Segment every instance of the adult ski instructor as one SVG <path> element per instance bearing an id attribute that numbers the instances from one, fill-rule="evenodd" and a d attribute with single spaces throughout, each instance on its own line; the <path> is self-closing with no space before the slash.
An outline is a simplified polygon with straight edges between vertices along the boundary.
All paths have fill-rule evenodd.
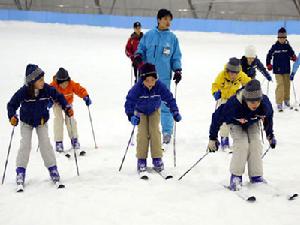
<path id="1" fill-rule="evenodd" d="M 157 27 L 147 32 L 143 37 L 140 42 L 134 58 L 134 64 L 139 68 L 145 63 L 150 63 L 155 65 L 158 74 L 159 80 L 166 85 L 169 90 L 170 90 L 171 81 L 172 77 L 172 70 L 174 73 L 173 80 L 175 80 L 176 85 L 179 83 L 182 77 L 181 56 L 181 52 L 179 46 L 178 40 L 175 34 L 171 32 L 169 28 L 171 24 L 173 17 L 172 13 L 166 9 L 160 9 L 157 14 L 157 20 L 158 24 Z M 173 118 L 167 106 L 162 101 L 161 110 L 161 121 L 163 136 L 163 143 L 168 144 L 170 143 L 173 131 Z"/>

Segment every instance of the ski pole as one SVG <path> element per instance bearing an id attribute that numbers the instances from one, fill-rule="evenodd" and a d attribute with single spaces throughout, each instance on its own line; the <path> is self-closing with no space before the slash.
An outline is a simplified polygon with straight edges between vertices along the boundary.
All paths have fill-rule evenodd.
<path id="1" fill-rule="evenodd" d="M 8 160 L 11 148 L 12 138 L 13 140 L 15 126 L 14 125 L 12 130 L 9 144 L 8 151 L 5 164 L 4 172 L 2 178 L 2 185 L 3 185 L 5 178 L 6 171 L 8 163 Z"/>
<path id="2" fill-rule="evenodd" d="M 87 106 L 88 109 L 90 122 L 93 136 L 94 141 L 95 145 L 95 149 L 99 148 L 98 147 L 96 143 L 95 134 L 94 130 L 93 125 L 92 119 L 89 106 Z"/>
<path id="3" fill-rule="evenodd" d="M 176 167 L 176 121 L 174 121 L 174 132 L 173 137 L 174 135 L 173 142 L 173 153 L 174 163 L 174 167 Z M 175 86 L 175 92 L 174 97 L 175 95 L 175 99 L 176 101 L 177 91 L 177 83 Z"/>
<path id="4" fill-rule="evenodd" d="M 79 169 L 77 159 L 76 151 L 74 145 L 73 147 L 73 143 L 72 146 L 72 147 L 74 151 L 73 151 L 74 153 L 74 157 L 76 166 L 77 174 L 79 177 Z M 71 132 L 71 141 L 72 143 L 73 134 L 73 129 L 71 117 L 69 117 L 69 120 Z"/>
<path id="5" fill-rule="evenodd" d="M 295 81 L 292 81 L 293 89 L 294 96 L 295 102 L 295 110 L 298 111 L 298 102 L 297 98 L 296 93 L 294 82 Z"/>
<path id="6" fill-rule="evenodd" d="M 131 143 L 131 140 L 134 134 L 134 132 L 136 125 L 134 125 L 131 133 L 130 138 L 128 141 L 127 147 L 126 148 L 125 153 L 122 160 L 121 164 L 119 168 L 119 173 L 121 171 L 123 164 L 125 160 L 126 155 L 128 151 L 130 143 Z"/>
<path id="7" fill-rule="evenodd" d="M 190 169 L 191 170 L 203 159 L 209 154 L 209 151 L 207 151 L 201 158 L 188 169 L 181 177 L 180 176 L 178 180 L 181 180 L 189 171 L 190 173 Z"/>
<path id="8" fill-rule="evenodd" d="M 131 65 L 131 88 L 133 85 L 133 67 Z"/>
<path id="9" fill-rule="evenodd" d="M 263 159 L 267 153 L 271 148 L 271 146 L 269 146 L 265 152 L 263 154 L 261 158 Z"/>
<path id="10" fill-rule="evenodd" d="M 270 81 L 268 81 L 267 86 L 267 96 L 269 96 L 269 87 Z"/>

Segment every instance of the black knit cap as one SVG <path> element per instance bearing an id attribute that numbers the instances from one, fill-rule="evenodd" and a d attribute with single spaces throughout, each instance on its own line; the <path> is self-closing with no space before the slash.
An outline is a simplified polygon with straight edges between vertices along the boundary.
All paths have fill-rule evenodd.
<path id="1" fill-rule="evenodd" d="M 141 23 L 137 21 L 135 22 L 134 22 L 133 26 L 134 28 L 141 27 Z"/>
<path id="2" fill-rule="evenodd" d="M 281 37 L 286 38 L 287 36 L 287 32 L 285 28 L 283 27 L 281 27 L 278 31 L 278 38 Z"/>
<path id="3" fill-rule="evenodd" d="M 56 80 L 58 84 L 62 83 L 66 81 L 69 81 L 70 79 L 68 72 L 68 71 L 63 68 L 59 68 L 58 72 L 56 74 Z"/>
<path id="4" fill-rule="evenodd" d="M 250 81 L 246 84 L 246 85 L 243 91 L 243 98 L 247 101 L 261 101 L 263 95 L 262 92 L 261 86 L 259 81 L 255 79 L 254 79 Z"/>
<path id="5" fill-rule="evenodd" d="M 170 11 L 166 9 L 160 9 L 157 14 L 157 19 L 160 19 L 166 16 L 170 16 L 172 21 L 173 18 L 173 16 L 171 12 L 172 11 Z"/>
<path id="6" fill-rule="evenodd" d="M 155 65 L 149 63 L 145 63 L 141 68 L 140 71 L 140 75 L 143 80 L 144 80 L 148 77 L 151 76 L 155 78 L 156 79 L 157 79 L 157 75 L 155 67 Z"/>

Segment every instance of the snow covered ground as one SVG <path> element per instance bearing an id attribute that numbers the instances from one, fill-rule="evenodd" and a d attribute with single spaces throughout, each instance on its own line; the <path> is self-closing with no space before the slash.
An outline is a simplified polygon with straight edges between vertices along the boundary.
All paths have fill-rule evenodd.
<path id="1" fill-rule="evenodd" d="M 74 159 L 68 159 L 62 155 L 57 155 L 58 164 L 62 179 L 66 186 L 65 190 L 56 190 L 49 180 L 48 173 L 44 167 L 39 153 L 36 152 L 37 140 L 33 135 L 32 152 L 27 172 L 25 193 L 15 193 L 15 160 L 20 138 L 19 127 L 15 130 L 6 177 L 5 184 L 0 186 L 0 225 L 83 225 L 107 224 L 138 225 L 192 225 L 196 224 L 209 225 L 227 224 L 260 225 L 268 224 L 277 225 L 297 225 L 300 220 L 300 199 L 293 201 L 287 201 L 284 195 L 275 197 L 273 189 L 261 187 L 257 194 L 257 202 L 253 204 L 247 203 L 221 186 L 228 183 L 230 155 L 224 152 L 210 154 L 180 181 L 176 179 L 204 154 L 208 140 L 208 128 L 215 103 L 210 91 L 211 83 L 230 57 L 241 57 L 247 44 L 255 44 L 259 57 L 264 63 L 267 51 L 276 40 L 276 36 L 244 36 L 214 33 L 175 32 L 179 39 L 183 55 L 183 81 L 178 85 L 177 100 L 184 120 L 177 124 L 177 168 L 173 169 L 172 147 L 168 149 L 164 159 L 166 168 L 174 173 L 175 179 L 165 181 L 155 174 L 147 181 L 139 180 L 136 173 L 135 147 L 130 148 L 121 172 L 118 171 L 132 128 L 125 115 L 123 106 L 126 94 L 130 87 L 130 64 L 124 53 L 124 47 L 132 30 L 121 29 L 22 22 L 0 22 L 0 88 L 1 92 L 0 101 L 0 172 L 2 176 L 10 136 L 12 129 L 7 119 L 6 105 L 13 93 L 23 84 L 26 64 L 31 63 L 38 64 L 46 73 L 45 79 L 49 83 L 59 67 L 65 67 L 73 79 L 79 82 L 89 90 L 93 103 L 91 109 L 97 141 L 99 148 L 95 150 L 87 109 L 83 101 L 77 97 L 74 104 L 82 148 L 87 151 L 86 157 L 79 157 L 80 177 L 77 176 Z M 300 192 L 300 125 L 300 112 L 286 110 L 283 114 L 275 112 L 274 124 L 275 134 L 278 140 L 277 149 L 269 151 L 264 160 L 265 179 L 285 193 Z M 296 52 L 300 50 L 300 37 L 291 35 L 287 38 Z M 300 73 L 295 77 L 295 87 L 300 98 Z M 271 83 L 269 95 L 274 104 L 275 83 Z M 69 139 L 65 136 L 65 147 L 70 148 Z M 50 134 L 52 139 L 52 120 L 50 120 Z M 266 93 L 267 82 L 262 86 Z M 258 78 L 262 80 L 262 75 L 258 73 Z M 245 183 L 248 178 L 244 176 Z M 266 143 L 264 149 L 268 147 Z"/>

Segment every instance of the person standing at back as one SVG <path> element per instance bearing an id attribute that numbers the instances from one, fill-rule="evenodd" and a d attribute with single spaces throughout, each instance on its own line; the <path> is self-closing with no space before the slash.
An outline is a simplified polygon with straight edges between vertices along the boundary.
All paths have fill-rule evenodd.
<path id="1" fill-rule="evenodd" d="M 135 79 L 134 83 L 136 83 L 138 79 L 139 75 L 138 68 L 133 63 L 134 58 L 134 54 L 137 49 L 138 45 L 140 41 L 143 36 L 143 32 L 141 30 L 141 23 L 137 21 L 133 25 L 134 31 L 131 35 L 127 42 L 125 49 L 125 53 L 127 57 L 131 59 L 133 70 L 134 68 L 134 73 Z"/>
<path id="2" fill-rule="evenodd" d="M 174 73 L 173 80 L 175 80 L 176 85 L 179 83 L 182 77 L 181 57 L 181 53 L 178 40 L 175 34 L 170 31 L 170 28 L 173 17 L 172 13 L 166 9 L 160 9 L 157 14 L 157 20 L 158 24 L 157 27 L 149 31 L 144 35 L 139 44 L 136 52 L 134 58 L 134 63 L 139 69 L 144 63 L 150 63 L 155 65 L 159 79 L 163 83 L 166 85 L 169 90 L 170 90 L 171 81 L 172 77 L 172 70 Z M 164 102 L 162 102 L 161 109 L 161 121 L 163 136 L 163 143 L 168 144 L 170 143 L 173 131 L 173 118 L 168 108 Z"/>
<path id="3" fill-rule="evenodd" d="M 277 108 L 279 112 L 283 112 L 283 107 L 282 102 L 285 106 L 290 107 L 290 60 L 294 61 L 298 60 L 294 52 L 287 39 L 287 32 L 285 28 L 281 27 L 278 31 L 278 39 L 276 43 L 272 46 L 267 55 L 266 60 L 266 64 L 269 71 L 273 70 L 276 79 L 277 85 L 275 92 Z M 273 60 L 271 64 L 272 58 Z"/>

